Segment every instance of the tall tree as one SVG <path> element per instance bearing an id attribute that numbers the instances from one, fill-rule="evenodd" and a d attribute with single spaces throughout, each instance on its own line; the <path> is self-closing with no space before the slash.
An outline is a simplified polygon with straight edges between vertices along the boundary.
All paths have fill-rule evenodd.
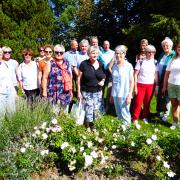
<path id="1" fill-rule="evenodd" d="M 40 44 L 51 43 L 51 36 L 54 25 L 54 21 L 52 13 L 49 4 L 48 0 L 40 1 L 42 0 L 2 0 L 2 2 L 0 5 L 0 22 L 2 22 L 0 27 L 1 31 L 0 38 L 0 42 L 1 46 L 5 45 L 9 46 L 13 49 L 15 58 L 20 58 L 20 51 L 25 47 L 30 47 L 34 49 L 35 50 L 37 50 L 37 45 Z"/>

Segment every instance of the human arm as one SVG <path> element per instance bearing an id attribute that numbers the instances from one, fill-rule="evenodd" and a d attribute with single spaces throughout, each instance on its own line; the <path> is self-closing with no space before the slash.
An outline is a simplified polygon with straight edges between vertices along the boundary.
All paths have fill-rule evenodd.
<path id="1" fill-rule="evenodd" d="M 114 64 L 114 59 L 113 57 L 109 64 L 108 68 L 110 73 L 112 74 L 112 68 Z"/>
<path id="2" fill-rule="evenodd" d="M 134 88 L 134 79 L 133 72 L 130 78 L 130 85 L 128 95 L 126 98 L 126 103 L 129 104 L 131 103 L 132 95 Z M 133 70 L 132 69 L 132 71 L 133 71 Z"/>
<path id="3" fill-rule="evenodd" d="M 50 70 L 50 64 L 47 64 L 44 68 L 42 78 L 42 95 L 43 97 L 47 97 L 47 84 Z"/>
<path id="4" fill-rule="evenodd" d="M 137 87 L 137 77 L 139 73 L 139 70 L 135 70 L 134 73 L 134 92 L 136 96 L 138 92 Z"/>
<path id="5" fill-rule="evenodd" d="M 82 73 L 83 75 L 82 71 L 79 70 L 78 72 L 77 83 L 76 81 L 77 89 L 77 96 L 79 100 L 82 99 L 81 90 L 81 86 L 80 88 L 81 84 Z"/>

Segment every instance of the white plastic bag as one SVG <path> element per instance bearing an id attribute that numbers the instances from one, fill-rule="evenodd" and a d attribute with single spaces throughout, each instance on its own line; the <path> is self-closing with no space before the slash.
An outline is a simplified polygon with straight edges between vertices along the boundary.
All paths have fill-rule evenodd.
<path id="1" fill-rule="evenodd" d="M 76 124 L 81 125 L 83 125 L 84 124 L 85 112 L 83 108 L 82 107 L 82 102 L 81 99 L 78 103 L 78 100 L 76 104 L 73 104 L 71 111 L 71 116 L 75 119 L 76 123 Z"/>

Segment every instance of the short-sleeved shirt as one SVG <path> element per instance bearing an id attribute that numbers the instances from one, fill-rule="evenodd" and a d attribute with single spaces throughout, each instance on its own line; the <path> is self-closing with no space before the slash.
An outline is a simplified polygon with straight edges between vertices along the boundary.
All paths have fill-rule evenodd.
<path id="1" fill-rule="evenodd" d="M 66 59 L 69 63 L 71 67 L 75 67 L 73 66 L 77 67 L 77 57 L 79 52 L 78 51 L 74 51 L 70 50 L 66 52 L 65 55 L 65 61 Z"/>
<path id="2" fill-rule="evenodd" d="M 43 72 L 43 71 L 45 67 L 49 62 L 43 61 L 45 60 L 42 60 L 38 61 L 38 66 L 39 72 Z"/>
<path id="3" fill-rule="evenodd" d="M 24 89 L 27 90 L 33 90 L 39 88 L 38 79 L 38 67 L 36 62 L 32 61 L 30 65 L 25 64 L 24 62 L 19 65 L 18 70 L 18 77 L 19 81 L 22 81 Z"/>
<path id="4" fill-rule="evenodd" d="M 11 77 L 13 82 L 14 87 L 15 86 L 19 85 L 18 84 L 17 78 L 16 71 L 19 65 L 17 61 L 13 59 L 8 59 L 10 60 L 5 61 L 8 66 L 9 69 L 11 73 Z"/>
<path id="5" fill-rule="evenodd" d="M 142 62 L 138 61 L 135 67 L 136 68 L 134 69 L 139 71 L 137 78 L 137 82 L 139 83 L 146 84 L 154 84 L 155 77 L 155 73 L 156 69 L 155 60 L 153 59 L 147 60 L 149 59 L 144 59 Z"/>
<path id="6" fill-rule="evenodd" d="M 83 52 L 79 52 L 77 56 L 77 65 L 76 65 L 78 69 L 82 61 L 83 62 L 85 60 L 89 59 L 89 56 L 86 54 L 81 53 Z"/>
<path id="7" fill-rule="evenodd" d="M 170 71 L 169 77 L 168 79 L 168 83 L 175 85 L 180 85 L 180 58 L 177 58 L 173 60 L 171 59 L 167 67 L 166 71 Z"/>
<path id="8" fill-rule="evenodd" d="M 87 92 L 97 92 L 101 90 L 103 88 L 97 84 L 101 81 L 101 80 L 105 78 L 105 75 L 102 69 L 102 64 L 103 63 L 99 62 L 99 67 L 96 71 L 95 69 L 91 63 L 90 60 L 87 60 L 83 61 L 80 65 L 79 69 L 82 73 L 81 82 L 81 90 Z"/>
<path id="9" fill-rule="evenodd" d="M 114 64 L 112 68 L 112 81 L 113 85 L 112 86 L 112 90 L 111 95 L 114 97 L 126 98 L 129 92 L 130 86 L 130 81 L 133 76 L 133 67 L 128 61 L 124 61 L 123 65 L 120 68 L 117 63 Z"/>

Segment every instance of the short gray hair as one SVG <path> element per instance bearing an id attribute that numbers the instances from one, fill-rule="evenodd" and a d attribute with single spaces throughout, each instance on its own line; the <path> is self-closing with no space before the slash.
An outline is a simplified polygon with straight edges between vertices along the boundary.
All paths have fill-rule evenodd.
<path id="1" fill-rule="evenodd" d="M 145 50 L 147 52 L 151 52 L 152 51 L 156 52 L 156 50 L 155 46 L 151 45 L 148 45 Z"/>
<path id="2" fill-rule="evenodd" d="M 99 48 L 95 46 L 91 46 L 89 47 L 87 52 L 88 56 L 94 51 L 98 51 L 99 54 Z"/>
<path id="3" fill-rule="evenodd" d="M 115 51 L 120 52 L 126 53 L 128 49 L 127 46 L 123 45 L 118 45 L 117 47 L 116 45 Z"/>
<path id="4" fill-rule="evenodd" d="M 168 46 L 169 44 L 172 48 L 173 46 L 173 42 L 169 37 L 165 37 L 165 39 L 161 42 L 161 46 L 162 46 L 166 43 L 168 43 Z"/>
<path id="5" fill-rule="evenodd" d="M 89 43 L 87 39 L 82 39 L 79 44 L 80 48 L 83 44 L 87 44 L 89 47 Z"/>
<path id="6" fill-rule="evenodd" d="M 2 47 L 3 52 L 6 51 L 11 51 L 13 50 L 9 47 L 7 46 L 3 46 L 5 47 Z"/>
<path id="7" fill-rule="evenodd" d="M 65 52 L 65 48 L 62 44 L 58 44 L 54 46 L 54 52 L 55 50 L 55 49 L 60 48 Z"/>

